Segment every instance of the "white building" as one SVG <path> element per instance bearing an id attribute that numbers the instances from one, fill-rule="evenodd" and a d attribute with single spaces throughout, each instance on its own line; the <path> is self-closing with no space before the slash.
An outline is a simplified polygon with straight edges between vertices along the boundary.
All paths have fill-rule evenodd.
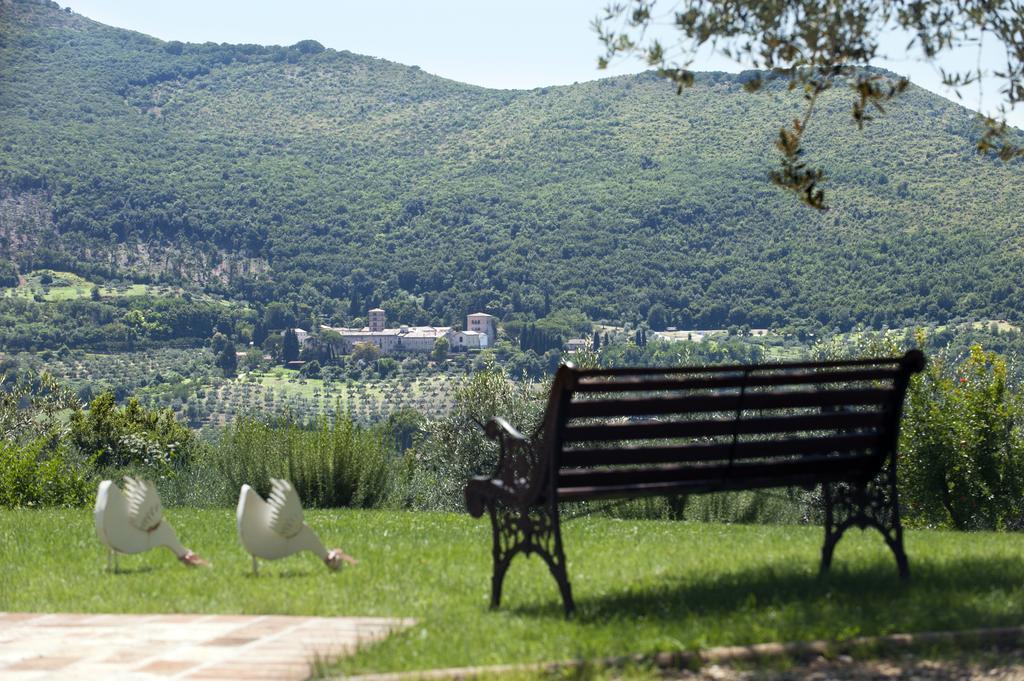
<path id="1" fill-rule="evenodd" d="M 580 350 L 587 349 L 591 346 L 591 341 L 580 338 L 576 338 L 572 339 L 568 339 L 564 345 L 564 349 L 569 352 Z"/>
<path id="2" fill-rule="evenodd" d="M 397 328 L 386 328 L 386 312 L 378 307 L 369 311 L 369 325 L 360 329 L 343 327 L 333 327 L 322 325 L 321 330 L 335 333 L 341 339 L 336 341 L 335 351 L 344 354 L 348 354 L 357 343 L 373 343 L 385 354 L 408 352 L 428 353 L 432 351 L 437 340 L 442 337 L 448 340 L 450 350 L 457 351 L 481 349 L 490 345 L 487 334 L 476 330 L 457 331 L 451 327 L 417 326 L 409 326 L 403 325 Z M 490 315 L 479 313 L 467 317 L 467 326 L 472 326 L 473 318 L 480 315 L 493 319 Z"/>
<path id="3" fill-rule="evenodd" d="M 487 335 L 474 331 L 452 331 L 449 335 L 449 341 L 453 349 L 472 350 L 479 349 L 487 347 Z"/>
<path id="4" fill-rule="evenodd" d="M 481 340 L 480 348 L 493 346 L 497 339 L 497 318 L 490 314 L 478 312 L 467 315 L 467 330 L 485 335 Z"/>

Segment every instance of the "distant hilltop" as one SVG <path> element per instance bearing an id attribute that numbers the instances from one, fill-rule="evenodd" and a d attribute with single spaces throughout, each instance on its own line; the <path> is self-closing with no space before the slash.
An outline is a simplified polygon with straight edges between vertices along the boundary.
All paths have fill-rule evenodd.
<path id="1" fill-rule="evenodd" d="M 743 91 L 744 74 L 704 74 L 682 96 L 650 73 L 533 90 L 492 90 L 436 77 L 421 70 L 304 41 L 288 46 L 171 43 L 98 23 L 49 4 L 21 0 L 0 5 L 0 269 L 8 280 L 43 268 L 74 273 L 87 280 L 177 286 L 259 307 L 278 301 L 323 319 L 344 318 L 377 304 L 421 324 L 460 319 L 467 310 L 488 309 L 507 323 L 528 324 L 558 309 L 621 325 L 649 320 L 683 329 L 772 328 L 816 332 L 994 318 L 1024 323 L 1023 160 L 1005 165 L 973 153 L 979 131 L 971 111 L 913 86 L 860 131 L 850 121 L 851 93 L 840 86 L 823 94 L 806 140 L 807 162 L 825 167 L 832 210 L 823 215 L 803 208 L 769 184 L 779 127 L 803 109 L 800 93 L 772 87 L 753 95 Z"/>

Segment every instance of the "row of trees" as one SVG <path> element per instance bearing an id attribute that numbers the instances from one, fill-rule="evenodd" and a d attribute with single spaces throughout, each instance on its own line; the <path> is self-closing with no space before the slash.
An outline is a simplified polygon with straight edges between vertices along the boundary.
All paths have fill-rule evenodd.
<path id="1" fill-rule="evenodd" d="M 474 425 L 501 414 L 526 433 L 532 432 L 543 409 L 544 393 L 528 381 L 512 381 L 501 370 L 476 371 L 455 393 L 455 404 L 450 414 L 430 421 L 406 409 L 364 432 L 336 414 L 334 427 L 321 422 L 311 431 L 289 419 L 257 422 L 241 420 L 226 433 L 226 447 L 216 456 L 167 410 L 150 410 L 131 398 L 120 408 L 110 393 L 99 395 L 85 411 L 73 393 L 45 376 L 22 377 L 0 390 L 0 505 L 88 504 L 96 476 L 136 471 L 173 485 L 210 476 L 210 465 L 232 467 L 286 465 L 266 453 L 295 440 L 291 433 L 321 432 L 322 442 L 335 427 L 350 434 L 341 436 L 369 452 L 374 478 L 372 496 L 323 497 L 321 503 L 387 503 L 420 508 L 459 508 L 461 486 L 469 475 L 487 473 L 494 465 L 495 450 Z M 964 357 L 950 350 L 931 353 L 928 368 L 911 382 L 902 423 L 899 464 L 899 487 L 906 518 L 912 524 L 951 526 L 959 529 L 1024 528 L 1024 397 L 1018 377 L 1007 358 L 974 345 Z M 613 344 L 577 361 L 593 366 L 754 361 L 760 357 L 739 357 L 723 348 L 698 356 L 702 344 L 650 344 L 644 348 L 631 344 Z M 814 354 L 823 358 L 897 353 L 908 341 L 904 335 L 867 335 L 820 344 Z M 303 464 L 310 481 L 321 480 L 331 459 L 320 450 Z M 817 496 L 795 495 L 789 502 L 803 505 L 795 517 L 816 518 L 820 512 Z M 270 448 L 248 451 L 246 444 L 257 435 Z M 206 502 L 225 503 L 215 489 Z M 346 484 L 354 484 L 353 469 L 345 467 Z M 363 455 L 355 451 L 343 455 L 357 462 Z M 416 455 L 393 458 L 410 448 Z"/>

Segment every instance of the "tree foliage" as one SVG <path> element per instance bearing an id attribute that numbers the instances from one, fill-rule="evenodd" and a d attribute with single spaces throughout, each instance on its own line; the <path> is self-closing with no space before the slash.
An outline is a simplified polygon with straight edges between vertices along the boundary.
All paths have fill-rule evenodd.
<path id="1" fill-rule="evenodd" d="M 294 329 L 290 328 L 284 331 L 282 349 L 282 358 L 285 363 L 297 360 L 300 354 L 300 346 L 297 335 Z"/>
<path id="2" fill-rule="evenodd" d="M 237 352 L 234 343 L 227 341 L 217 356 L 216 361 L 217 366 L 222 369 L 224 376 L 229 378 L 235 376 L 238 365 Z"/>
<path id="3" fill-rule="evenodd" d="M 901 426 L 898 461 L 899 492 L 906 516 L 914 523 L 968 529 L 1024 528 L 1024 411 L 1019 382 L 1014 386 L 1007 358 L 974 344 L 961 356 L 952 345 L 928 353 L 928 363 L 923 373 L 912 378 L 908 389 Z M 908 346 L 935 347 L 924 333 L 906 334 L 885 333 L 830 340 L 815 347 L 814 354 L 821 359 L 866 356 L 896 356 Z"/>
<path id="4" fill-rule="evenodd" d="M 57 442 L 67 429 L 60 414 L 69 410 L 77 410 L 81 406 L 75 393 L 46 373 L 35 375 L 10 375 L 5 373 L 0 379 L 0 439 L 19 444 L 35 441 L 51 444 Z"/>
<path id="5" fill-rule="evenodd" d="M 634 0 L 610 4 L 593 25 L 606 49 L 598 64 L 603 69 L 617 53 L 637 54 L 677 86 L 677 93 L 695 84 L 695 75 L 689 68 L 696 54 L 706 46 L 755 69 L 765 69 L 767 73 L 753 73 L 744 86 L 750 91 L 760 90 L 764 78 L 787 80 L 789 89 L 802 93 L 806 110 L 781 129 L 775 145 L 781 153 L 781 167 L 771 173 L 772 182 L 799 195 L 806 204 L 819 209 L 827 209 L 822 183 L 824 171 L 805 162 L 803 141 L 821 94 L 839 83 L 852 88 L 852 121 L 860 128 L 886 110 L 887 102 L 906 91 L 909 80 L 864 69 L 878 56 L 883 33 L 901 29 L 911 37 L 907 49 L 934 63 L 939 55 L 972 44 L 994 41 L 1005 49 L 1005 66 L 987 74 L 980 65 L 942 73 L 944 84 L 959 89 L 992 75 L 1001 82 L 1001 121 L 983 116 L 984 130 L 976 144 L 979 153 L 993 153 L 1005 161 L 1024 155 L 1024 146 L 1009 136 L 1004 114 L 1024 99 L 1024 11 L 1016 0 L 964 0 L 957 2 L 906 0 L 779 0 L 748 2 L 717 0 L 687 0 L 674 4 L 664 14 L 658 0 Z M 649 31 L 664 16 L 679 33 L 678 45 L 667 46 Z"/>
<path id="6" fill-rule="evenodd" d="M 446 337 L 440 336 L 435 341 L 430 354 L 432 360 L 439 362 L 443 361 L 447 358 L 450 347 L 450 343 Z"/>
<path id="7" fill-rule="evenodd" d="M 425 501 L 429 506 L 455 510 L 463 506 L 462 490 L 467 480 L 474 475 L 493 474 L 497 463 L 498 447 L 486 437 L 482 428 L 491 417 L 501 416 L 530 438 L 540 422 L 544 406 L 543 396 L 531 383 L 524 381 L 513 381 L 501 371 L 489 370 L 476 373 L 456 391 L 454 407 L 449 415 L 427 424 L 425 437 L 414 450 L 419 473 L 428 479 L 422 486 L 428 489 L 431 498 Z"/>
<path id="8" fill-rule="evenodd" d="M 849 98 L 837 88 L 820 93 L 813 121 L 802 138 L 829 167 L 833 211 L 808 212 L 764 186 L 764 151 L 778 136 L 778 123 L 801 114 L 781 79 L 765 82 L 761 98 L 743 91 L 751 75 L 697 74 L 685 99 L 665 97 L 663 80 L 648 74 L 529 91 L 489 90 L 440 79 L 419 70 L 346 52 L 219 44 L 175 44 L 98 24 L 43 4 L 18 1 L 0 8 L 0 220 L 15 238 L 0 242 L 0 254 L 22 274 L 43 268 L 76 272 L 94 283 L 119 278 L 186 285 L 253 308 L 201 299 L 114 296 L 58 301 L 0 297 L 0 346 L 10 349 L 81 347 L 99 350 L 205 342 L 218 326 L 251 327 L 256 345 L 275 353 L 284 328 L 308 328 L 314 315 L 329 325 L 364 326 L 367 307 L 381 306 L 404 324 L 456 325 L 472 311 L 487 310 L 518 331 L 531 322 L 569 338 L 590 335 L 571 319 L 552 319 L 568 309 L 587 320 L 641 323 L 660 304 L 665 324 L 684 329 L 774 326 L 808 330 L 892 327 L 970 317 L 1024 321 L 1024 257 L 1018 249 L 1022 159 L 1004 165 L 963 151 L 978 139 L 968 111 L 911 86 L 882 126 L 850 127 Z M 145 313 L 141 326 L 128 318 L 132 308 Z"/>
<path id="9" fill-rule="evenodd" d="M 909 392 L 902 447 L 901 473 L 905 481 L 908 512 L 919 520 L 963 529 L 1020 528 L 1024 520 L 1024 405 L 1008 383 L 1007 363 L 1005 358 L 974 345 L 963 363 L 952 364 L 944 352 L 932 357 L 926 371 Z"/>
<path id="10" fill-rule="evenodd" d="M 382 353 L 378 346 L 369 342 L 360 342 L 354 344 L 350 356 L 352 363 L 363 362 L 369 365 L 374 363 L 381 357 Z"/>
<path id="11" fill-rule="evenodd" d="M 197 439 L 186 426 L 178 422 L 172 410 L 154 410 L 145 408 L 134 398 L 129 399 L 125 406 L 118 407 L 111 392 L 105 392 L 91 402 L 87 411 L 77 410 L 71 414 L 68 441 L 73 447 L 99 467 L 114 467 L 137 466 L 153 470 L 160 474 L 167 474 L 190 463 L 197 445 Z"/>

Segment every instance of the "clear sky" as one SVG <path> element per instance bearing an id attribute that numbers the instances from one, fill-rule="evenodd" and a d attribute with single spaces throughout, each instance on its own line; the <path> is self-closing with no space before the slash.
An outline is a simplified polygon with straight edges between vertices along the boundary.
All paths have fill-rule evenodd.
<path id="1" fill-rule="evenodd" d="M 290 45 L 304 39 L 315 39 L 328 47 L 383 58 L 404 64 L 420 66 L 425 71 L 455 80 L 495 88 L 529 88 L 570 83 L 643 70 L 642 62 L 622 59 L 604 72 L 596 70 L 596 60 L 601 48 L 589 24 L 605 5 L 607 0 L 521 0 L 498 3 L 494 0 L 277 0 L 57 0 L 63 6 L 102 23 L 134 30 L 166 40 Z M 943 87 L 935 67 L 907 58 L 903 49 L 906 41 L 896 37 L 885 42 L 886 53 L 893 59 L 876 64 L 910 77 L 914 83 L 955 100 L 955 96 Z M 742 67 L 725 58 L 708 55 L 693 66 L 698 70 L 739 71 Z M 946 58 L 942 64 L 949 70 L 976 67 L 979 54 L 973 49 Z M 997 83 L 984 83 L 979 108 L 991 113 L 999 101 Z M 998 68 L 998 53 L 991 44 L 982 56 L 982 67 Z M 979 109 L 978 89 L 965 90 L 962 105 Z M 1010 123 L 1024 129 L 1024 106 L 1019 106 L 1010 116 Z"/>

